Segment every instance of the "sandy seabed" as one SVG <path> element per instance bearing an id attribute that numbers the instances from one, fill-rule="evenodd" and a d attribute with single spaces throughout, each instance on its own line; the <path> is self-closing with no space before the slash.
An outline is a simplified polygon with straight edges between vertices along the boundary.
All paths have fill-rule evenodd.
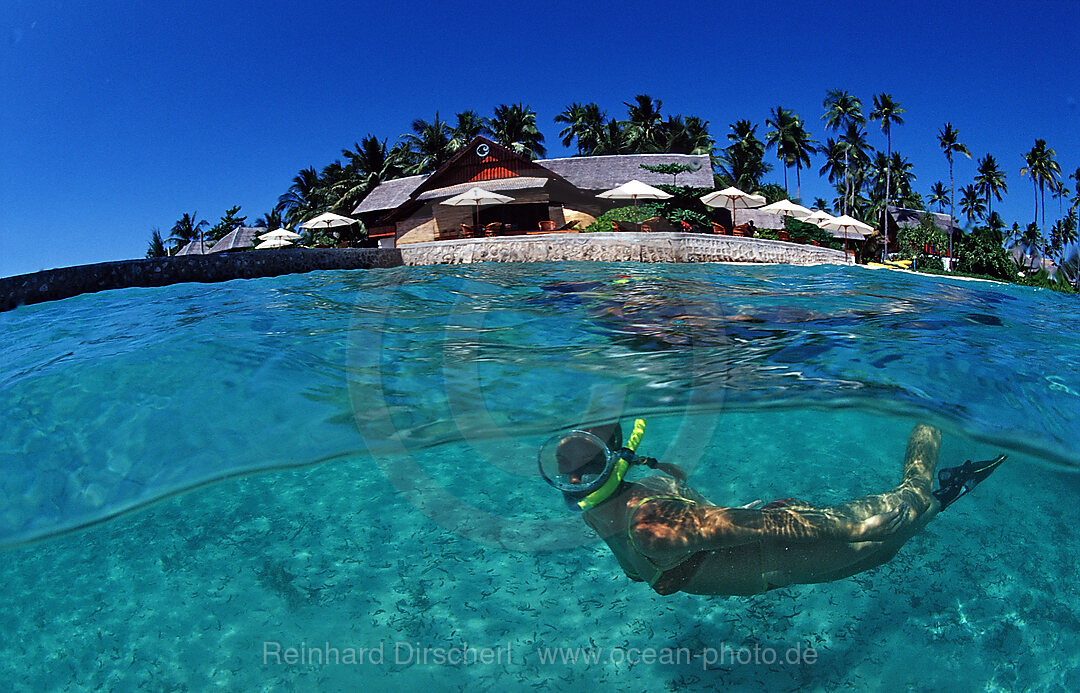
<path id="1" fill-rule="evenodd" d="M 358 458 L 317 467 L 228 480 L 82 531 L 4 552 L 0 573 L 1 682 L 11 691 L 154 690 L 351 691 L 362 685 L 378 691 L 507 690 L 669 691 L 735 689 L 782 691 L 885 690 L 1080 690 L 1080 624 L 1075 559 L 1080 509 L 1060 495 L 1077 481 L 1013 459 L 983 486 L 934 521 L 890 563 L 874 571 L 828 585 L 790 587 L 752 598 L 659 597 L 644 585 L 628 581 L 600 541 L 553 553 L 532 553 L 476 543 L 432 521 L 403 500 L 369 460 Z M 860 463 L 873 470 L 861 479 L 827 469 L 807 477 L 806 460 L 779 455 L 754 468 L 758 497 L 770 498 L 791 490 L 769 479 L 804 479 L 805 497 L 846 497 L 893 478 L 907 425 L 896 423 L 881 432 L 898 443 Z M 747 426 L 715 452 L 717 460 L 737 460 L 784 446 L 817 447 L 840 470 L 859 452 L 826 431 L 800 430 L 781 443 L 760 427 Z M 544 486 L 523 483 L 510 498 L 538 514 L 558 505 Z M 747 494 L 731 477 L 712 478 L 701 468 L 691 480 L 713 497 Z M 448 449 L 427 461 L 451 468 L 469 451 Z M 543 648 L 566 648 L 589 661 L 564 662 L 565 651 Z"/>

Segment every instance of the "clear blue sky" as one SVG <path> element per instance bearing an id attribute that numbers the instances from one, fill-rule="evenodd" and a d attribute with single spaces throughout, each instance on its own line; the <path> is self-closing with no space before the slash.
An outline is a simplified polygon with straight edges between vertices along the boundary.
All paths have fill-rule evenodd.
<path id="1" fill-rule="evenodd" d="M 54 267 L 143 256 L 153 227 L 166 233 L 184 211 L 215 223 L 229 205 L 239 204 L 251 221 L 272 207 L 301 168 L 324 166 L 369 132 L 392 141 L 409 130 L 410 121 L 472 108 L 487 116 L 498 103 L 526 102 L 536 110 L 552 156 L 564 155 L 552 118 L 572 101 L 596 101 L 613 116 L 624 117 L 624 102 L 643 92 L 663 101 L 663 113 L 702 116 L 719 142 L 740 117 L 763 123 L 769 109 L 778 104 L 800 113 L 816 139 L 824 140 L 821 103 L 828 88 L 845 88 L 870 103 L 872 95 L 887 90 L 907 109 L 904 125 L 894 129 L 893 146 L 914 162 L 919 192 L 949 175 L 935 136 L 944 121 L 952 121 L 976 157 L 992 152 L 1008 175 L 1009 195 L 998 207 L 1008 222 L 1032 220 L 1033 194 L 1030 179 L 1019 177 L 1023 154 L 1039 136 L 1055 149 L 1065 174 L 1080 166 L 1080 2 L 1073 0 L 1018 2 L 687 3 L 683 2 L 615 3 L 475 1 L 470 3 L 218 1 L 164 3 L 135 0 L 2 0 L 0 17 L 0 277 Z M 818 175 L 820 155 L 803 182 L 803 198 L 834 197 Z M 972 181 L 976 162 L 961 158 L 956 165 L 957 187 Z M 883 149 L 884 137 L 874 125 L 869 141 Z"/>

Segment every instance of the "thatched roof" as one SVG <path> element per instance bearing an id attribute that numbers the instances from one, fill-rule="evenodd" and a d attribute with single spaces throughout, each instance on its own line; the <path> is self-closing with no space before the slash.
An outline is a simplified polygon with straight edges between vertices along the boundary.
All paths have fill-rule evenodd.
<path id="1" fill-rule="evenodd" d="M 424 175 L 413 176 L 385 181 L 371 191 L 353 211 L 353 214 L 361 214 L 371 212 L 394 209 L 407 200 L 411 194 L 428 176 Z"/>
<path id="2" fill-rule="evenodd" d="M 638 180 L 649 185 L 672 184 L 672 176 L 644 170 L 640 165 L 683 164 L 699 167 L 696 171 L 679 174 L 677 181 L 679 185 L 693 187 L 710 188 L 714 186 L 711 164 L 708 155 L 658 154 L 639 154 L 635 155 L 593 156 L 540 160 L 537 163 L 558 174 L 580 189 L 594 191 L 601 191 L 611 189 L 631 180 Z"/>
<path id="3" fill-rule="evenodd" d="M 641 164 L 656 165 L 673 163 L 697 166 L 698 170 L 680 174 L 676 181 L 682 186 L 713 188 L 713 179 L 710 158 L 706 155 L 660 154 L 640 154 L 634 155 L 600 156 L 538 160 L 533 162 L 565 179 L 574 186 L 586 192 L 597 192 L 610 189 L 634 179 L 651 185 L 670 184 L 673 176 L 651 172 L 641 168 Z M 421 175 L 384 181 L 369 193 L 352 213 L 356 214 L 392 210 L 409 200 L 412 194 L 429 176 Z M 456 194 L 476 185 L 492 191 L 540 187 L 540 177 L 526 176 L 463 184 L 424 192 L 417 198 L 424 200 Z M 443 195 L 448 189 L 457 191 Z"/>
<path id="4" fill-rule="evenodd" d="M 1015 244 L 1007 251 L 1013 261 L 1018 267 L 1022 267 L 1029 271 L 1036 271 L 1039 269 L 1044 269 L 1051 274 L 1056 274 L 1058 267 L 1052 260 L 1038 253 L 1031 253 L 1028 249 L 1023 247 L 1019 244 Z"/>
<path id="5" fill-rule="evenodd" d="M 211 247 L 208 252 L 213 253 L 236 250 L 246 249 L 254 246 L 254 240 L 256 236 L 266 232 L 266 227 L 240 227 L 227 234 Z"/>
<path id="6" fill-rule="evenodd" d="M 176 256 L 187 255 L 193 255 L 206 254 L 210 252 L 210 247 L 209 242 L 195 240 L 188 243 L 180 250 L 176 254 Z"/>
<path id="7" fill-rule="evenodd" d="M 779 230 L 785 228 L 784 221 L 784 217 L 757 209 L 739 209 L 735 211 L 735 222 L 740 225 L 753 221 L 755 226 L 760 229 L 766 229 Z"/>
<path id="8" fill-rule="evenodd" d="M 895 229 L 891 227 L 900 228 L 917 226 L 926 214 L 930 214 L 935 224 L 945 232 L 955 234 L 963 232 L 960 227 L 950 215 L 897 207 L 891 205 L 886 208 L 890 222 L 890 233 Z"/>
<path id="9" fill-rule="evenodd" d="M 426 191 L 420 194 L 416 199 L 425 201 L 430 199 L 447 198 L 466 192 L 474 187 L 479 187 L 487 191 L 494 192 L 510 190 L 532 189 L 544 187 L 551 179 L 540 177 L 517 177 L 483 181 L 470 182 Z"/>

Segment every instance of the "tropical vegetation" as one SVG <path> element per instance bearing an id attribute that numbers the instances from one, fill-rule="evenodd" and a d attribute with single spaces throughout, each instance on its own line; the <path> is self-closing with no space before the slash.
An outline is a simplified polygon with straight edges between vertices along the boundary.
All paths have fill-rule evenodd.
<path id="1" fill-rule="evenodd" d="M 572 102 L 554 117 L 558 142 L 577 156 L 665 153 L 709 155 L 716 187 L 734 186 L 765 195 L 770 203 L 790 196 L 789 171 L 794 169 L 795 201 L 801 200 L 801 172 L 813 167 L 834 189 L 835 199 L 814 199 L 814 207 L 848 214 L 881 229 L 889 204 L 923 211 L 931 207 L 965 223 L 968 233 L 947 236 L 941 249 L 958 258 L 954 269 L 1010 278 L 999 262 L 1002 256 L 989 247 L 1008 244 L 1021 250 L 1027 265 L 1017 271 L 1033 276 L 1046 257 L 1055 262 L 1056 272 L 1075 286 L 1079 283 L 1077 217 L 1080 200 L 1080 166 L 1066 174 L 1049 142 L 1038 138 L 1014 168 L 1002 165 L 992 152 L 981 154 L 973 176 L 956 180 L 955 162 L 958 157 L 973 158 L 954 123 L 946 121 L 938 131 L 937 142 L 949 165 L 949 181 L 929 181 L 920 195 L 914 162 L 894 147 L 893 134 L 904 125 L 905 107 L 886 90 L 872 96 L 865 111 L 863 99 L 845 90 L 829 89 L 822 102 L 822 139 L 816 139 L 803 116 L 779 104 L 760 115 L 745 114 L 714 132 L 707 118 L 667 111 L 662 100 L 640 93 L 611 112 L 596 102 Z M 549 154 L 537 113 L 527 103 L 497 104 L 487 116 L 470 109 L 445 117 L 437 110 L 430 119 L 416 118 L 394 142 L 370 133 L 341 150 L 341 158 L 321 166 L 300 169 L 273 208 L 255 217 L 257 226 L 294 228 L 325 210 L 347 215 L 376 187 L 387 180 L 435 172 L 480 134 L 532 160 Z M 165 235 L 154 229 L 147 255 L 171 254 L 192 240 L 215 241 L 247 220 L 234 205 L 214 225 L 185 212 Z M 671 175 L 672 200 L 649 206 L 648 211 L 695 225 L 707 225 L 717 214 L 692 198 L 698 191 L 677 185 L 683 169 L 655 170 Z M 1009 233 L 994 207 L 1008 194 L 1010 173 L 1031 180 L 1034 205 L 1031 223 Z M 921 231 L 907 230 L 898 248 L 903 254 L 910 245 Z M 889 249 L 872 237 L 864 251 L 876 243 L 883 254 Z M 1047 195 L 1057 203 L 1056 215 L 1049 213 Z M 867 133 L 872 122 L 881 135 Z"/>

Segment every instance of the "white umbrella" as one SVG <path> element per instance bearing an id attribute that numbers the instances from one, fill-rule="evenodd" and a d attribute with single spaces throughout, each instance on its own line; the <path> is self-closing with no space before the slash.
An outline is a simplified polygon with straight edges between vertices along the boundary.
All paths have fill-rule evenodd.
<path id="1" fill-rule="evenodd" d="M 266 240 L 254 247 L 257 249 L 266 249 L 279 248 L 293 245 L 293 243 L 282 238 L 275 238 L 273 239 Z"/>
<path id="2" fill-rule="evenodd" d="M 514 198 L 485 190 L 479 187 L 474 187 L 465 192 L 442 201 L 440 204 L 455 206 L 474 206 L 474 220 L 475 227 L 479 227 L 478 220 L 478 215 L 479 207 L 484 206 L 490 206 L 512 202 Z"/>
<path id="3" fill-rule="evenodd" d="M 732 225 L 735 225 L 734 210 L 740 208 L 756 208 L 765 205 L 766 200 L 763 196 L 747 193 L 734 187 L 730 187 L 723 190 L 712 192 L 700 198 L 703 203 L 711 207 L 722 207 L 730 209 L 732 213 Z"/>
<path id="4" fill-rule="evenodd" d="M 802 220 L 812 214 L 811 210 L 785 199 L 762 207 L 760 211 L 769 213 L 784 217 L 792 217 Z"/>
<path id="5" fill-rule="evenodd" d="M 299 227 L 311 230 L 323 228 L 323 229 L 349 225 L 358 223 L 357 220 L 330 212 L 329 211 L 300 224 Z"/>
<path id="6" fill-rule="evenodd" d="M 874 233 L 874 229 L 870 226 L 848 215 L 843 215 L 823 222 L 819 224 L 820 227 L 833 232 L 834 237 L 840 238 L 844 238 L 846 252 L 848 236 L 852 234 L 857 235 L 860 239 L 865 237 Z"/>
<path id="7" fill-rule="evenodd" d="M 802 219 L 802 221 L 815 224 L 819 226 L 824 222 L 834 219 L 832 215 L 822 210 L 814 210 L 810 215 Z"/>
<path id="8" fill-rule="evenodd" d="M 648 185 L 636 180 L 632 180 L 613 189 L 604 192 L 597 195 L 597 197 L 608 199 L 632 199 L 634 204 L 634 210 L 635 221 L 637 218 L 637 199 L 670 199 L 672 195 L 654 187 Z"/>
<path id="9" fill-rule="evenodd" d="M 281 228 L 263 234 L 259 236 L 259 239 L 266 241 L 267 240 L 278 240 L 295 241 L 301 238 L 301 235 L 283 228 Z"/>

